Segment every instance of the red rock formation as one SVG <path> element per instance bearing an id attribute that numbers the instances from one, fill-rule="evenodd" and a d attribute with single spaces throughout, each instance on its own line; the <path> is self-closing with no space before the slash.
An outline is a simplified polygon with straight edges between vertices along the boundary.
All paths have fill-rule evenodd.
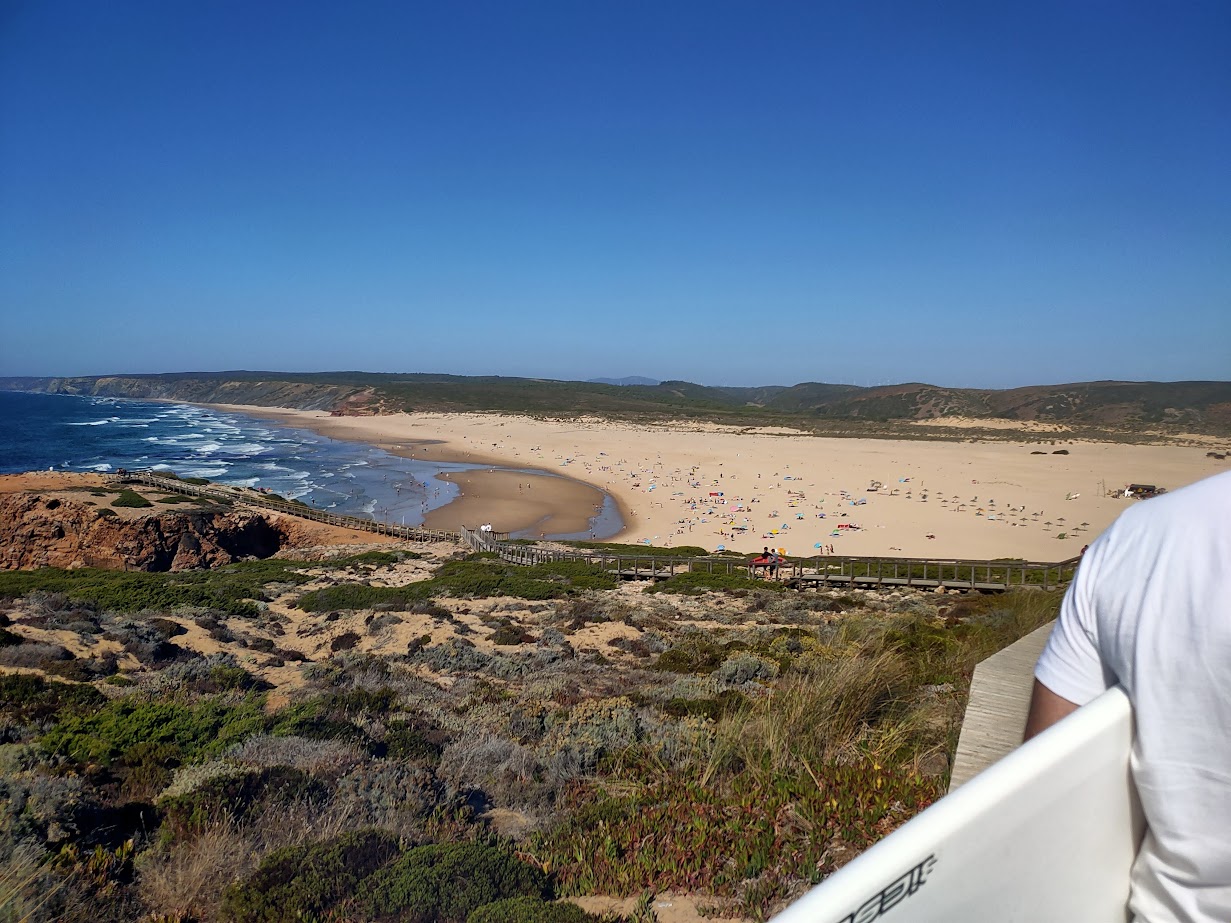
<path id="1" fill-rule="evenodd" d="M 108 515 L 84 502 L 23 492 L 0 495 L 0 569 L 22 569 L 52 566 L 69 568 L 86 566 L 149 571 L 180 570 L 223 565 L 248 556 L 264 558 L 276 553 L 288 539 L 280 524 L 256 511 L 238 510 L 223 512 L 200 511 L 159 511 L 133 518 Z"/>

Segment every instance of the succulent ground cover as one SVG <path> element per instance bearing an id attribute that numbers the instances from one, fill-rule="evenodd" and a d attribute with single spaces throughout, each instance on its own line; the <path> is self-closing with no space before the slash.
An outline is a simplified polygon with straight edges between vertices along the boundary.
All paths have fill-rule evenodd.
<path id="1" fill-rule="evenodd" d="M 392 549 L 325 561 L 260 561 L 207 571 L 160 575 L 51 570 L 0 574 L 0 915 L 22 921 L 239 921 L 328 920 L 584 921 L 596 919 L 562 897 L 689 892 L 727 918 L 762 919 L 942 794 L 973 665 L 1053 616 L 1059 598 L 1033 589 L 985 597 L 865 591 L 786 593 L 758 581 L 701 579 L 622 584 L 584 564 L 516 568 L 489 557 Z M 652 920 L 652 901 L 642 899 L 634 918 Z"/>

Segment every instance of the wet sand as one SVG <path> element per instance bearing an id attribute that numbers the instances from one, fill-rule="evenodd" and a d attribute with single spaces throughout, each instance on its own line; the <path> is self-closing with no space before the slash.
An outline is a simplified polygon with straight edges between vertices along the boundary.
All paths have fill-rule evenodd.
<path id="1" fill-rule="evenodd" d="M 523 533 L 528 537 L 587 533 L 606 495 L 601 488 L 576 478 L 538 471 L 528 464 L 525 471 L 479 470 L 451 473 L 438 476 L 460 486 L 461 496 L 442 507 L 427 512 L 423 526 L 451 531 L 463 525 L 472 528 L 490 522 L 496 532 Z M 428 436 L 419 439 L 400 422 L 386 427 L 380 424 L 392 417 L 336 417 L 323 412 L 212 403 L 204 406 L 306 429 L 328 438 L 369 444 L 400 457 L 420 460 L 522 468 L 520 463 L 501 452 L 497 440 L 490 449 L 472 444 L 464 445 Z M 629 512 L 618 496 L 610 495 L 624 523 L 628 522 Z"/>
<path id="2" fill-rule="evenodd" d="M 595 487 L 570 479 L 497 470 L 493 471 L 476 470 L 446 474 L 442 478 L 458 485 L 462 496 L 448 504 L 428 513 L 424 524 L 429 528 L 453 530 L 463 525 L 472 528 L 489 522 L 497 532 L 525 532 L 532 538 L 587 532 L 590 527 L 590 518 L 602 506 L 604 494 Z"/>

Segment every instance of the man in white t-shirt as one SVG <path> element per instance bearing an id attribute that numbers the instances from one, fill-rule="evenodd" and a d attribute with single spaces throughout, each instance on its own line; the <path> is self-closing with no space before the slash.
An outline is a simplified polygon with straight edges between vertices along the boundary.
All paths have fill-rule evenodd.
<path id="1" fill-rule="evenodd" d="M 1131 909 L 1142 923 L 1231 921 L 1231 471 L 1157 498 L 1144 501 L 1127 511 L 1089 547 L 1062 604 L 1059 620 L 1038 663 L 1026 737 L 1033 736 L 1117 683 L 1124 688 L 1134 708 L 1135 734 L 1130 766 L 1149 827 L 1132 871 Z"/>

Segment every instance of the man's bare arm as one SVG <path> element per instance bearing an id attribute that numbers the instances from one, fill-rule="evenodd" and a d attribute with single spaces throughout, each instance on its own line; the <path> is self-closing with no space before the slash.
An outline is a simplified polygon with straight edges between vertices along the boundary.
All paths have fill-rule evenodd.
<path id="1" fill-rule="evenodd" d="M 1075 711 L 1079 706 L 1055 693 L 1036 679 L 1034 681 L 1030 708 L 1024 733 L 1023 740 L 1028 740 Z"/>

